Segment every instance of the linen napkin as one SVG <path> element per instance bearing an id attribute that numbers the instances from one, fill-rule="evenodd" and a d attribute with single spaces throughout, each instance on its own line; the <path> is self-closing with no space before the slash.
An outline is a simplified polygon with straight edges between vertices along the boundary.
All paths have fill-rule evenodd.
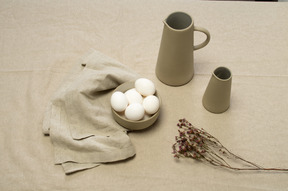
<path id="1" fill-rule="evenodd" d="M 66 174 L 75 172 L 86 169 L 92 168 L 104 163 L 122 160 L 126 159 L 135 155 L 135 150 L 127 134 L 127 130 L 122 127 L 115 122 L 111 113 L 110 99 L 113 89 L 124 82 L 134 80 L 138 78 L 138 74 L 132 71 L 121 63 L 97 51 L 96 50 L 84 57 L 81 63 L 83 67 L 82 71 L 61 87 L 52 98 L 48 106 L 44 116 L 43 125 L 42 129 L 44 134 L 50 135 L 52 143 L 54 147 L 54 152 L 55 164 L 61 164 Z"/>

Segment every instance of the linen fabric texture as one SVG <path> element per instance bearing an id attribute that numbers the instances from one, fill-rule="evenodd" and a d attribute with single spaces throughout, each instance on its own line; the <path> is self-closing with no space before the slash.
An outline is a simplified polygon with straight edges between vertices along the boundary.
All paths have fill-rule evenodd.
<path id="1" fill-rule="evenodd" d="M 113 89 L 125 82 L 134 80 L 138 78 L 138 74 L 134 72 L 121 63 L 95 50 L 83 58 L 81 64 L 83 68 L 78 75 L 75 76 L 63 85 L 54 95 L 48 105 L 45 113 L 42 130 L 44 134 L 50 136 L 54 149 L 55 164 L 61 164 L 66 174 L 68 174 L 98 166 L 102 163 L 112 162 L 126 159 L 135 155 L 135 150 L 127 134 L 127 130 L 119 125 L 115 121 L 112 116 L 110 103 L 110 99 Z"/>

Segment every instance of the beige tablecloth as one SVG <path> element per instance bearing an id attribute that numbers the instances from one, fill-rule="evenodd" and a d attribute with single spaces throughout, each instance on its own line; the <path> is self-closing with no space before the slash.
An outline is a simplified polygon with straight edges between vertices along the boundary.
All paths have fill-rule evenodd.
<path id="1" fill-rule="evenodd" d="M 187 159 L 176 160 L 171 153 L 175 135 L 177 135 L 177 120 L 184 117 L 198 127 L 203 128 L 215 136 L 232 151 L 247 159 L 266 167 L 288 167 L 288 97 L 288 3 L 197 1 L 187 0 L 171 1 L 160 0 L 136 1 L 129 0 L 121 1 L 111 0 L 105 1 L 77 0 L 49 1 L 17 1 L 0 0 L 0 165 L 0 190 L 246 190 L 288 190 L 288 173 L 266 172 L 238 172 L 221 169 Z M 51 97 L 64 82 L 79 71 L 79 60 L 91 50 L 95 49 L 119 61 L 141 75 L 153 81 L 162 98 L 162 110 L 158 121 L 149 129 L 128 134 L 136 150 L 136 156 L 127 160 L 103 165 L 66 176 L 60 165 L 54 165 L 53 147 L 49 137 L 42 134 L 42 122 L 46 106 Z M 170 87 L 163 84 L 157 79 L 154 72 L 163 28 L 163 21 L 173 11 L 185 11 L 195 19 L 195 25 L 207 28 L 211 34 L 211 40 L 207 47 L 195 52 L 195 76 L 191 82 L 181 87 Z M 229 67 L 233 75 L 231 105 L 228 111 L 222 114 L 212 114 L 203 108 L 201 100 L 212 71 L 219 66 Z M 205 36 L 195 32 L 195 45 L 204 40 Z"/>

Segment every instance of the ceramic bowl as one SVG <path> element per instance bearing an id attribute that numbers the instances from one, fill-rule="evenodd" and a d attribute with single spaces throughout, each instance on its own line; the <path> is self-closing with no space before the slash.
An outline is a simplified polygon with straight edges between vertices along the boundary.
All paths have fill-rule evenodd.
<path id="1" fill-rule="evenodd" d="M 116 122 L 125 128 L 129 130 L 141 130 L 149 127 L 154 123 L 155 123 L 159 115 L 161 106 L 161 100 L 157 91 L 156 89 L 156 91 L 155 96 L 158 97 L 160 104 L 160 106 L 157 112 L 152 115 L 146 116 L 146 113 L 144 118 L 138 121 L 136 121 L 130 120 L 125 117 L 123 113 L 120 113 L 116 112 L 111 106 L 112 112 L 113 118 L 114 118 Z M 120 85 L 115 89 L 113 93 L 117 91 L 123 92 L 124 93 L 128 90 L 134 88 L 134 81 L 130 82 L 127 82 Z"/>

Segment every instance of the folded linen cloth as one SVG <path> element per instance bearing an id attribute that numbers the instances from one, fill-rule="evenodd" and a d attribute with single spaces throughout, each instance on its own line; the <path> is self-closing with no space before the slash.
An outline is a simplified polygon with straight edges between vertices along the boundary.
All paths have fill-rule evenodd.
<path id="1" fill-rule="evenodd" d="M 92 168 L 104 163 L 122 160 L 126 159 L 135 155 L 135 150 L 127 134 L 127 130 L 117 124 L 114 120 L 111 113 L 110 100 L 112 90 L 124 82 L 134 80 L 138 78 L 138 74 L 132 71 L 124 65 L 117 61 L 97 51 L 94 51 L 87 56 L 86 55 L 81 63 L 83 68 L 79 75 L 75 77 L 62 86 L 55 94 L 48 105 L 47 109 L 44 116 L 43 125 L 42 129 L 44 134 L 50 135 L 52 143 L 54 147 L 54 152 L 55 164 L 61 164 L 66 174 L 72 173 L 81 170 Z"/>

